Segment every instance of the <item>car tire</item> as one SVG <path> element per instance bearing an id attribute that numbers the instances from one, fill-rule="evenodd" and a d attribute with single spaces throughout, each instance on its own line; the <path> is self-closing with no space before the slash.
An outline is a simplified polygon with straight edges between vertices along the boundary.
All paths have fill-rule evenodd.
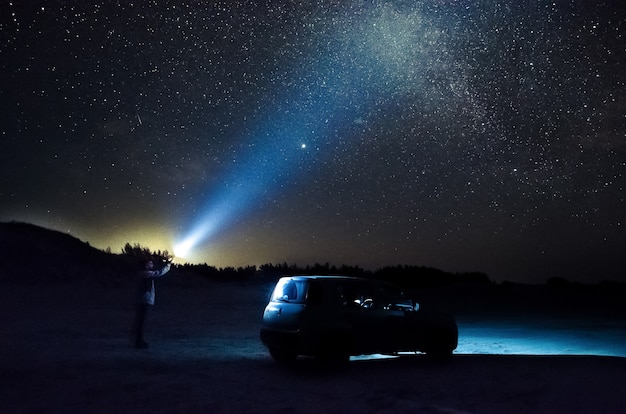
<path id="1" fill-rule="evenodd" d="M 293 351 L 277 348 L 269 348 L 269 352 L 272 358 L 277 362 L 284 363 L 288 363 L 293 361 L 297 358 L 297 353 Z"/>

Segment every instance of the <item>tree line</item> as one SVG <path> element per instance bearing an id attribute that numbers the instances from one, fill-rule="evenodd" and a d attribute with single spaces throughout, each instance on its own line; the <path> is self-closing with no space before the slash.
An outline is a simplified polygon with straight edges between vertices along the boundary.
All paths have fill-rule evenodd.
<path id="1" fill-rule="evenodd" d="M 404 265 L 390 266 L 373 271 L 364 269 L 358 266 L 343 265 L 337 266 L 327 263 L 302 266 L 285 263 L 275 264 L 270 263 L 257 266 L 253 265 L 238 267 L 228 267 L 220 268 L 206 264 L 192 264 L 188 263 L 175 265 L 176 270 L 192 273 L 212 280 L 233 281 L 263 281 L 272 282 L 283 276 L 296 275 L 338 275 L 390 281 L 406 288 L 420 288 L 459 283 L 485 284 L 492 283 L 487 275 L 479 272 L 463 273 L 452 273 L 429 267 Z M 122 250 L 123 255 L 133 260 L 138 260 L 149 257 L 161 264 L 172 259 L 172 255 L 167 251 L 159 251 L 153 252 L 148 249 L 137 244 L 133 245 L 127 243 Z"/>

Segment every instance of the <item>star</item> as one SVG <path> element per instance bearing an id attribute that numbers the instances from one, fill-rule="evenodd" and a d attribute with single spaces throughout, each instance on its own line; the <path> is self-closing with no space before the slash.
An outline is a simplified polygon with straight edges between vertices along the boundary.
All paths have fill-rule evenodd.
<path id="1" fill-rule="evenodd" d="M 275 262 L 351 264 L 371 269 L 400 264 L 431 266 L 454 272 L 482 271 L 494 279 L 541 282 L 555 276 L 579 281 L 624 279 L 621 248 L 626 242 L 624 226 L 626 171 L 622 96 L 626 95 L 624 10 L 610 2 L 534 2 L 535 8 L 509 2 L 506 7 L 492 7 L 491 2 L 318 0 L 314 2 L 194 2 L 194 7 L 172 7 L 164 2 L 82 4 L 47 2 L 45 7 L 23 7 L 9 1 L 7 25 L 0 25 L 0 69 L 4 82 L 0 90 L 0 221 L 26 221 L 71 232 L 94 246 L 117 250 L 130 240 L 154 249 L 188 251 L 184 260 L 226 267 Z M 175 243 L 179 237 L 196 247 Z"/>

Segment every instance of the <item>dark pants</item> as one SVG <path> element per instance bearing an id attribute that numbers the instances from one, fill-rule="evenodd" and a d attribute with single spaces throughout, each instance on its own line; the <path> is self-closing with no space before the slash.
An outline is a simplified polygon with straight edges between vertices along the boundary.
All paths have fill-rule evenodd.
<path id="1" fill-rule="evenodd" d="M 144 331 L 144 326 L 148 310 L 151 305 L 145 304 L 137 304 L 136 309 L 135 322 L 134 320 L 133 330 L 135 342 L 137 344 L 145 342 L 143 333 Z"/>

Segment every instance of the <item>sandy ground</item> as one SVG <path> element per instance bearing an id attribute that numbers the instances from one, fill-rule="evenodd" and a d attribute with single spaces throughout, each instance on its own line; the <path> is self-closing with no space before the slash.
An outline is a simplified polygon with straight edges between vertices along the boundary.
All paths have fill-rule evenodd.
<path id="1" fill-rule="evenodd" d="M 105 288 L 90 286 L 3 286 L 0 290 L 0 336 L 0 413 L 84 413 L 88 412 L 179 413 L 611 413 L 626 412 L 624 337 L 620 322 L 549 319 L 537 329 L 524 322 L 524 318 L 499 317 L 497 323 L 476 313 L 459 316 L 460 337 L 459 350 L 448 363 L 436 362 L 421 355 L 394 359 L 355 359 L 344 368 L 322 367 L 305 358 L 289 369 L 274 364 L 258 339 L 261 313 L 270 290 L 268 286 L 218 283 L 191 286 L 161 284 L 157 289 L 157 303 L 149 316 L 148 336 L 152 348 L 138 351 L 129 346 L 129 329 L 134 315 L 128 288 Z"/>

